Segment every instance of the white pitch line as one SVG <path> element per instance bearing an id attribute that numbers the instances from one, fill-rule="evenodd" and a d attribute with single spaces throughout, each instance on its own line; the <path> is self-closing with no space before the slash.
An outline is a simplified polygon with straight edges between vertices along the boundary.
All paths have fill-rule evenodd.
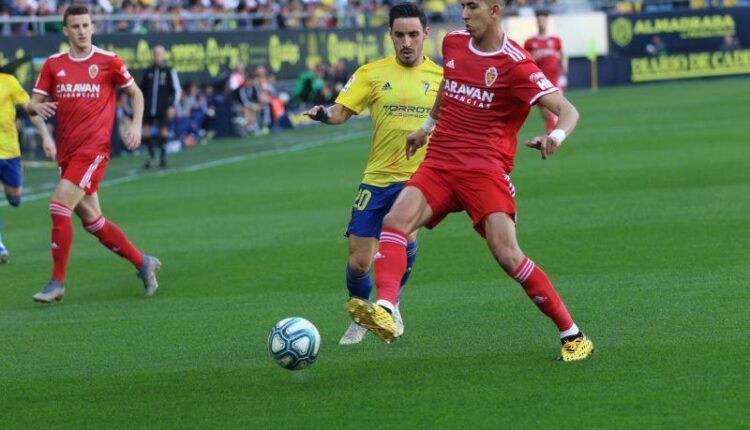
<path id="1" fill-rule="evenodd" d="M 341 142 L 352 138 L 363 137 L 370 134 L 370 131 L 360 131 L 342 135 L 296 144 L 282 148 L 271 149 L 248 154 L 240 155 L 182 167 L 148 174 L 132 174 L 114 179 L 102 181 L 101 185 L 105 187 L 127 183 L 142 179 L 154 177 L 162 177 L 204 170 L 236 163 L 248 160 L 262 158 L 275 155 L 290 153 Z M 28 202 L 47 198 L 52 195 L 52 189 L 51 191 L 34 193 L 23 196 L 23 201 Z M 8 201 L 0 201 L 0 207 L 4 207 L 9 206 Z"/>

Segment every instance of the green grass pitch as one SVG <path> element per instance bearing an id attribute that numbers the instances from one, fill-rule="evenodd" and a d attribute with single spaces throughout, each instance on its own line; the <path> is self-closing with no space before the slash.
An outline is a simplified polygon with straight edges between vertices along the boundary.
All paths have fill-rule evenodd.
<path id="1" fill-rule="evenodd" d="M 77 224 L 64 305 L 38 306 L 30 300 L 49 275 L 47 192 L 54 169 L 27 168 L 27 200 L 19 210 L 0 206 L 11 264 L 0 268 L 0 429 L 58 429 L 475 428 L 740 428 L 748 426 L 750 227 L 750 147 L 748 132 L 750 79 L 735 79 L 667 84 L 569 93 L 583 115 L 578 130 L 552 158 L 544 163 L 532 149 L 520 148 L 513 179 L 517 188 L 521 247 L 548 272 L 579 324 L 594 340 L 599 351 L 589 361 L 566 365 L 552 360 L 560 352 L 555 328 L 496 265 L 465 214 L 451 215 L 436 231 L 422 232 L 420 256 L 401 305 L 407 329 L 403 339 L 389 347 L 370 336 L 358 347 L 339 347 L 337 341 L 349 322 L 345 309 L 344 267 L 347 253 L 343 232 L 368 150 L 369 124 L 366 120 L 335 128 L 321 127 L 256 139 L 219 141 L 173 157 L 167 174 L 149 173 L 133 181 L 142 159 L 126 158 L 113 161 L 101 198 L 107 217 L 120 224 L 138 246 L 164 260 L 160 289 L 155 298 L 146 300 L 131 267 L 102 247 Z M 324 339 L 317 364 L 297 374 L 277 367 L 267 355 L 266 336 L 276 321 L 295 314 L 315 322 Z M 534 111 L 520 137 L 527 138 L 543 125 Z"/>

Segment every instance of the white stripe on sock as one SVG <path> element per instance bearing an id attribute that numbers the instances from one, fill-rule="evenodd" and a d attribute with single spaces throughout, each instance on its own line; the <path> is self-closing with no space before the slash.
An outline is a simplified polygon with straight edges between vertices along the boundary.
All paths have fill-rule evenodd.
<path id="1" fill-rule="evenodd" d="M 395 305 L 388 301 L 383 299 L 378 299 L 380 300 L 377 300 L 376 304 L 383 307 L 387 309 L 392 313 L 395 311 Z"/>
<path id="2" fill-rule="evenodd" d="M 574 323 L 569 329 L 560 332 L 560 337 L 563 338 L 570 336 L 572 336 L 579 333 L 580 331 L 577 325 Z"/>

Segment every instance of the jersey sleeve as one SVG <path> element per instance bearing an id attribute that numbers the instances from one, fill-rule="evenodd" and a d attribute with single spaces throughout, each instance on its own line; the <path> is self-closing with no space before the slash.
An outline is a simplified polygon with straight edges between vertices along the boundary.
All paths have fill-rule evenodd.
<path id="1" fill-rule="evenodd" d="M 33 89 L 33 92 L 47 97 L 51 96 L 52 92 L 53 82 L 53 78 L 49 58 L 43 65 Z"/>
<path id="2" fill-rule="evenodd" d="M 126 66 L 118 56 L 114 56 L 111 63 L 112 71 L 112 80 L 113 84 L 119 88 L 124 88 L 129 86 L 134 83 L 134 79 L 130 74 Z"/>
<path id="3" fill-rule="evenodd" d="M 17 105 L 22 105 L 26 104 L 29 100 L 29 96 L 27 92 L 23 89 L 18 80 L 13 76 L 10 81 L 10 95 L 14 104 Z"/>
<path id="4" fill-rule="evenodd" d="M 519 99 L 532 105 L 536 103 L 541 97 L 559 90 L 544 74 L 533 61 L 527 59 L 519 63 L 510 70 L 512 84 L 511 93 Z"/>
<path id="5" fill-rule="evenodd" d="M 360 67 L 350 78 L 346 85 L 344 86 L 335 102 L 351 110 L 357 114 L 361 113 L 369 104 L 371 87 L 365 67 Z"/>

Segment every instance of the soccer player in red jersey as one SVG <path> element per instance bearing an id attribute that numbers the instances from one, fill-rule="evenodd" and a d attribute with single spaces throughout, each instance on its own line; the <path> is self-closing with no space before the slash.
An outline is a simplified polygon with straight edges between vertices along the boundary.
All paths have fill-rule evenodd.
<path id="1" fill-rule="evenodd" d="M 514 188 L 509 179 L 517 146 L 517 134 L 534 104 L 539 103 L 559 116 L 558 128 L 550 133 L 530 140 L 526 146 L 540 150 L 543 160 L 554 153 L 576 126 L 579 116 L 575 108 L 544 75 L 526 52 L 504 34 L 500 26 L 505 4 L 502 0 L 462 0 L 462 17 L 467 30 L 450 32 L 443 41 L 444 76 L 441 91 L 430 114 L 421 128 L 408 136 L 406 144 L 407 157 L 426 144 L 428 136 L 432 133 L 425 160 L 409 181 L 384 220 L 374 264 L 378 301 L 374 303 L 352 297 L 347 305 L 352 319 L 388 343 L 396 340 L 396 331 L 391 314 L 396 304 L 401 279 L 406 269 L 406 247 L 408 234 L 423 226 L 433 228 L 451 212 L 466 211 L 472 219 L 475 230 L 484 238 L 500 266 L 519 283 L 532 301 L 558 328 L 563 346 L 560 358 L 565 361 L 584 360 L 594 351 L 593 343 L 579 330 L 545 272 L 522 252 L 516 238 Z"/>
<path id="2" fill-rule="evenodd" d="M 145 255 L 134 246 L 120 228 L 102 215 L 97 191 L 109 160 L 111 149 L 111 133 L 116 107 L 116 90 L 120 89 L 133 98 L 133 121 L 124 137 L 126 147 L 131 150 L 140 146 L 142 116 L 144 108 L 143 96 L 124 64 L 114 53 L 103 50 L 91 44 L 94 27 L 88 9 L 82 5 L 72 5 L 65 10 L 63 32 L 68 38 L 70 50 L 49 57 L 44 64 L 34 88 L 29 110 L 47 119 L 55 114 L 57 121 L 57 162 L 60 168 L 60 179 L 49 207 L 53 225 L 51 236 L 51 250 L 54 266 L 51 279 L 43 289 L 33 297 L 35 301 L 45 303 L 62 300 L 68 260 L 73 239 L 73 227 L 71 216 L 73 212 L 82 220 L 84 228 L 108 248 L 133 264 L 144 284 L 146 296 L 152 296 L 158 287 L 156 276 L 161 264 L 155 257 Z M 44 103 L 48 97 L 53 103 Z"/>
<path id="3" fill-rule="evenodd" d="M 560 89 L 564 89 L 567 85 L 567 58 L 563 52 L 561 39 L 556 36 L 548 34 L 548 30 L 549 12 L 541 10 L 536 13 L 539 34 L 527 40 L 524 45 L 524 49 L 529 52 L 541 70 L 550 81 Z M 557 121 L 557 116 L 540 104 L 539 107 L 545 122 L 547 134 L 555 128 Z"/>

